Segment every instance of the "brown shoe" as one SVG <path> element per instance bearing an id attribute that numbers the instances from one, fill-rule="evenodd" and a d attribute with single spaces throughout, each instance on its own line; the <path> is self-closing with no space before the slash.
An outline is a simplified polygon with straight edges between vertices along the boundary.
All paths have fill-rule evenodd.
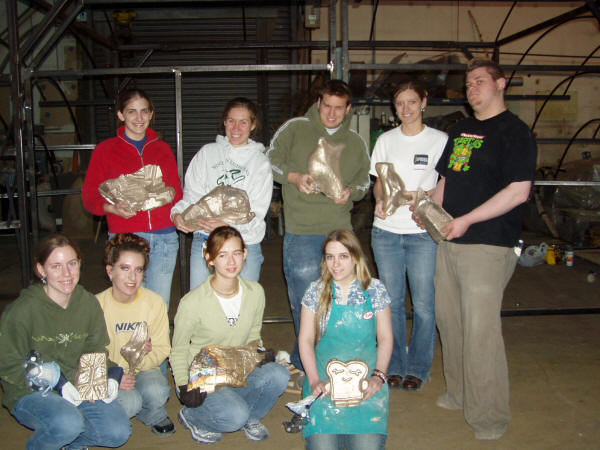
<path id="1" fill-rule="evenodd" d="M 399 375 L 389 375 L 388 378 L 388 383 L 389 387 L 393 389 L 397 389 L 402 387 L 403 379 L 403 377 Z"/>
<path id="2" fill-rule="evenodd" d="M 402 384 L 402 388 L 405 390 L 410 391 L 415 391 L 421 389 L 423 382 L 422 380 L 418 378 L 411 375 L 408 375 L 404 380 Z"/>

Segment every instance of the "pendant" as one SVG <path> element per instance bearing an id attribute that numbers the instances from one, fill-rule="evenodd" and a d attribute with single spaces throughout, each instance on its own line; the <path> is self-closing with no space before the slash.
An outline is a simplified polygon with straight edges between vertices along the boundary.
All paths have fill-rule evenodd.
<path id="1" fill-rule="evenodd" d="M 230 326 L 232 327 L 236 325 L 237 323 L 238 317 L 229 317 L 231 318 L 227 318 L 227 320 Z"/>

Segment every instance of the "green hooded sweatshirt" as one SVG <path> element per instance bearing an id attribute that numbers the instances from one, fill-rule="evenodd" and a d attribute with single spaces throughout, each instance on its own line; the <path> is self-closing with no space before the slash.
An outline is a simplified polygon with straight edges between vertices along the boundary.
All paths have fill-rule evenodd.
<path id="1" fill-rule="evenodd" d="M 274 180 L 282 185 L 286 232 L 297 234 L 327 234 L 336 229 L 351 229 L 350 212 L 354 202 L 363 198 L 370 186 L 368 146 L 365 141 L 355 132 L 350 129 L 351 114 L 347 114 L 338 130 L 330 135 L 320 119 L 317 104 L 313 104 L 304 117 L 293 118 L 282 125 L 274 135 L 267 153 L 272 165 Z M 299 192 L 296 185 L 289 183 L 287 177 L 290 172 L 308 173 L 307 163 L 309 155 L 316 149 L 319 137 L 325 137 L 329 142 L 345 144 L 340 163 L 344 185 L 353 189 L 352 195 L 346 204 L 338 205 L 326 196 L 319 194 L 306 194 Z"/>
<path id="2" fill-rule="evenodd" d="M 0 322 L 0 378 L 4 392 L 3 403 L 11 412 L 19 399 L 33 391 L 27 387 L 23 364 L 31 350 L 37 350 L 44 362 L 55 361 L 68 380 L 73 383 L 78 366 L 80 356 L 84 353 L 105 352 L 109 339 L 102 310 L 96 298 L 79 285 L 75 287 L 67 308 L 64 309 L 47 296 L 41 285 L 37 284 L 22 290 L 19 297 L 5 309 Z"/>

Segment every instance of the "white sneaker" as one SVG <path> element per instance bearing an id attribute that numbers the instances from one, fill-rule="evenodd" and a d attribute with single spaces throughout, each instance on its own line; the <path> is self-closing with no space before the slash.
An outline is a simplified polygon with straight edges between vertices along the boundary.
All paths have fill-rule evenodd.
<path id="1" fill-rule="evenodd" d="M 220 441 L 222 437 L 222 433 L 213 432 L 200 428 L 188 421 L 184 414 L 183 415 L 183 408 L 178 414 L 178 418 L 181 424 L 191 431 L 192 437 L 195 441 L 206 444 L 211 444 L 216 443 Z"/>
<path id="2" fill-rule="evenodd" d="M 268 430 L 259 420 L 254 422 L 250 422 L 244 425 L 243 429 L 247 438 L 252 441 L 261 441 L 267 439 L 270 435 Z"/>

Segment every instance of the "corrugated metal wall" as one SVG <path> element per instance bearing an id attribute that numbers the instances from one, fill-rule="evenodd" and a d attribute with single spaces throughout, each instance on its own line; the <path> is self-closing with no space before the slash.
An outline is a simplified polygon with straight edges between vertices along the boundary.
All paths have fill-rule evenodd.
<path id="1" fill-rule="evenodd" d="M 266 88 L 264 92 L 264 103 L 259 105 L 262 111 L 265 134 L 258 137 L 266 146 L 275 129 L 290 115 L 290 73 L 276 73 L 237 72 L 233 73 L 183 73 L 182 80 L 184 164 L 186 166 L 201 145 L 214 141 L 216 135 L 222 132 L 220 117 L 225 103 L 233 97 L 244 96 L 259 103 L 260 79 L 266 76 Z M 244 41 L 244 24 L 242 18 L 230 17 L 221 17 L 182 19 L 142 18 L 134 20 L 131 29 L 131 44 L 162 44 L 170 46 L 220 42 Z M 251 64 L 261 63 L 260 49 L 220 49 L 218 50 L 154 52 L 144 65 L 152 66 Z M 175 91 L 174 76 L 135 76 L 128 86 L 136 86 L 147 91 L 154 103 L 156 111 L 154 129 L 162 132 L 166 141 L 175 149 Z M 290 12 L 288 7 L 271 8 L 260 18 L 250 17 L 245 20 L 245 41 L 290 41 Z M 111 136 L 110 114 L 103 108 L 98 108 L 96 114 L 96 134 L 99 141 Z M 291 63 L 290 50 L 270 49 L 263 51 L 263 63 L 276 64 Z M 97 67 L 109 66 L 110 54 L 103 49 L 96 48 L 95 56 Z M 134 66 L 144 53 L 137 51 L 122 55 L 122 66 Z M 95 83 L 95 98 L 105 98 L 99 83 Z"/>

